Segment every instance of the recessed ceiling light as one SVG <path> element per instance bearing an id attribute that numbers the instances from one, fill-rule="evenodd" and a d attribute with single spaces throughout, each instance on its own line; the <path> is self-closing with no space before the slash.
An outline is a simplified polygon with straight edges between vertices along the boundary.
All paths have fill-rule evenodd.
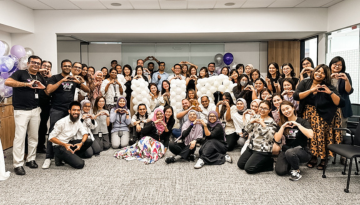
<path id="1" fill-rule="evenodd" d="M 121 4 L 119 3 L 111 3 L 112 6 L 121 6 Z"/>
<path id="2" fill-rule="evenodd" d="M 235 5 L 235 3 L 229 2 L 230 3 L 225 3 L 225 6 L 231 6 Z"/>

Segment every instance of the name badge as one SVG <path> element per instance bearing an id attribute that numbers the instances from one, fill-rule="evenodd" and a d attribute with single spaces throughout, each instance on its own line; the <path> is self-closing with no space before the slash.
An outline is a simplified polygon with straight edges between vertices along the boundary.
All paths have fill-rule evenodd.
<path id="1" fill-rule="evenodd" d="M 118 99 L 119 98 L 115 96 L 114 99 L 115 104 L 116 103 Z"/>
<path id="2" fill-rule="evenodd" d="M 98 135 L 100 139 L 102 136 L 102 132 L 99 132 Z"/>
<path id="3" fill-rule="evenodd" d="M 39 99 L 38 93 L 35 93 L 35 99 Z"/>

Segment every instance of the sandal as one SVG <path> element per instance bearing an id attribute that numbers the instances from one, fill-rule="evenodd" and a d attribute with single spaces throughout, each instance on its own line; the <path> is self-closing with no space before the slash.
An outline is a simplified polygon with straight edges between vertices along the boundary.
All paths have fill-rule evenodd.
<path id="1" fill-rule="evenodd" d="M 321 159 L 321 161 L 319 165 L 317 167 L 318 170 L 323 170 L 326 165 L 326 163 L 325 159 Z"/>
<path id="2" fill-rule="evenodd" d="M 317 163 L 318 160 L 317 157 L 312 157 L 310 161 L 307 163 L 307 167 L 310 168 L 314 168 Z"/>

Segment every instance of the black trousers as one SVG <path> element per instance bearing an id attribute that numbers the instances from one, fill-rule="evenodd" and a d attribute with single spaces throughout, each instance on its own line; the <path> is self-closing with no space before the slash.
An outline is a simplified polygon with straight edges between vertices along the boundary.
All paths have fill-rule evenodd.
<path id="1" fill-rule="evenodd" d="M 225 136 L 227 145 L 228 151 L 232 151 L 235 147 L 237 144 L 237 140 L 239 139 L 239 135 L 235 132 L 233 133 Z"/>
<path id="2" fill-rule="evenodd" d="M 37 149 L 40 150 L 44 149 L 45 148 L 46 136 L 48 128 L 47 126 L 47 122 L 49 118 L 50 114 L 50 106 L 41 106 L 40 121 L 39 129 L 38 134 L 38 145 Z"/>
<path id="3" fill-rule="evenodd" d="M 108 150 L 110 147 L 109 134 L 102 134 L 102 138 L 101 136 L 100 138 L 98 134 L 94 134 L 95 142 L 96 140 L 99 145 L 101 150 L 101 151 Z"/>
<path id="4" fill-rule="evenodd" d="M 309 150 L 307 148 L 306 150 L 300 147 L 295 147 L 297 148 L 291 148 L 285 151 L 286 152 L 281 152 L 278 156 L 277 161 L 275 167 L 275 171 L 279 176 L 283 176 L 289 174 L 290 169 L 294 170 L 298 170 L 299 168 L 299 164 L 302 163 L 308 162 L 311 158 L 311 154 Z"/>
<path id="5" fill-rule="evenodd" d="M 84 167 L 85 163 L 83 159 L 80 158 L 85 158 L 86 153 L 85 153 L 88 148 L 92 145 L 92 140 L 88 138 L 82 146 L 81 149 L 76 152 L 73 154 L 69 151 L 67 151 L 65 147 L 61 146 L 54 146 L 54 149 L 55 157 L 63 161 L 68 164 L 72 167 L 77 169 L 81 169 Z M 70 144 L 76 144 L 81 142 L 81 140 L 73 140 L 68 143 Z"/>
<path id="6" fill-rule="evenodd" d="M 65 117 L 69 114 L 68 111 L 65 111 L 57 110 L 53 108 L 51 108 L 50 111 L 50 127 L 49 134 L 52 131 L 56 122 L 64 117 Z M 52 142 L 51 143 L 48 139 L 46 151 L 46 159 L 53 159 L 54 157 L 54 152 Z"/>
<path id="7" fill-rule="evenodd" d="M 272 171 L 273 169 L 273 163 L 274 161 L 272 157 L 272 153 L 270 152 L 262 152 L 254 151 L 248 148 L 244 151 L 244 152 L 240 157 L 237 164 L 240 169 L 244 170 L 249 174 L 253 174 L 266 171 Z"/>
<path id="8" fill-rule="evenodd" d="M 188 149 L 190 148 L 189 144 L 187 147 L 184 143 L 170 142 L 169 145 L 169 150 L 175 155 L 179 155 L 184 159 L 188 159 L 190 155 L 195 153 L 196 147 L 196 145 L 192 150 Z"/>
<path id="9" fill-rule="evenodd" d="M 99 144 L 97 140 L 94 140 L 89 148 L 86 150 L 83 158 L 90 158 L 94 155 L 99 155 L 102 150 L 102 149 Z"/>

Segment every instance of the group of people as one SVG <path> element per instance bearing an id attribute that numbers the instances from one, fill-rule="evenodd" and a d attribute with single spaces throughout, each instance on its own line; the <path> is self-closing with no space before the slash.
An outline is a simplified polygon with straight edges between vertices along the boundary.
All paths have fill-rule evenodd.
<path id="1" fill-rule="evenodd" d="M 259 70 L 250 65 L 237 64 L 236 69 L 231 70 L 227 67 L 221 68 L 219 73 L 215 72 L 216 63 L 209 63 L 207 67 L 199 67 L 187 61 L 182 61 L 171 68 L 172 74 L 165 72 L 165 62 L 161 62 L 152 56 L 137 60 L 137 65 L 134 70 L 128 65 L 120 66 L 116 60 L 111 61 L 111 70 L 104 67 L 99 71 L 79 62 L 61 61 L 61 74 L 51 75 L 52 63 L 37 56 L 30 56 L 28 60 L 28 69 L 16 71 L 4 84 L 13 87 L 13 99 L 15 126 L 15 137 L 13 146 L 14 170 L 17 175 L 25 175 L 24 163 L 31 168 L 37 168 L 36 153 L 46 153 L 46 159 L 41 168 L 48 169 L 53 158 L 57 167 L 65 164 L 80 169 L 84 167 L 84 159 L 99 155 L 103 150 L 114 149 L 116 158 L 130 160 L 139 160 L 147 164 L 157 162 L 168 150 L 173 154 L 164 161 L 169 164 L 182 160 L 196 161 L 194 168 L 198 169 L 206 165 L 220 165 L 234 160 L 227 154 L 239 146 L 241 155 L 237 163 L 238 167 L 250 174 L 274 170 L 274 159 L 276 159 L 275 172 L 279 175 L 291 174 L 290 179 L 295 181 L 301 178 L 299 163 L 306 163 L 309 168 L 316 167 L 321 170 L 326 166 L 326 157 L 333 154 L 327 152 L 326 145 L 343 142 L 341 132 L 333 129 L 346 126 L 347 118 L 352 115 L 351 104 L 349 96 L 353 91 L 350 75 L 346 71 L 345 60 L 339 56 L 332 59 L 328 66 L 324 64 L 315 66 L 310 58 L 304 58 L 301 62 L 301 71 L 298 79 L 295 75 L 295 71 L 292 63 L 284 63 L 281 67 L 275 62 L 269 63 L 266 76 L 262 76 Z M 197 80 L 225 74 L 236 85 L 231 92 L 215 92 L 213 96 L 197 96 Z M 132 81 L 140 78 L 149 82 L 150 107 L 140 102 L 134 111 L 132 104 Z M 174 110 L 170 105 L 170 82 L 175 79 L 186 81 L 186 97 L 182 101 L 182 110 Z M 145 68 L 143 63 L 154 60 L 159 68 L 155 71 L 154 62 L 149 62 Z M 50 126 L 48 132 L 47 123 L 50 117 Z M 199 146 L 199 155 L 194 154 Z M 126 83 L 121 82 L 122 77 Z"/>

